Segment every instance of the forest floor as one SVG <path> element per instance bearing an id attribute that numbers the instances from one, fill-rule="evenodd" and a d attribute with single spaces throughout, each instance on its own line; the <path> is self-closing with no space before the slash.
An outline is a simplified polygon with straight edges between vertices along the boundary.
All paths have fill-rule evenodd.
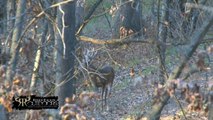
<path id="1" fill-rule="evenodd" d="M 94 118 L 96 120 L 136 120 L 137 116 L 139 115 L 143 115 L 150 110 L 151 102 L 154 91 L 154 87 L 153 82 L 155 78 L 155 77 L 151 76 L 143 77 L 137 76 L 136 79 L 127 77 L 127 78 L 120 76 L 121 74 L 126 75 L 128 70 L 122 70 L 119 72 L 115 72 L 117 73 L 115 81 L 115 83 L 113 86 L 112 94 L 107 100 L 107 107 L 102 110 L 101 107 L 101 101 L 100 99 L 95 101 L 96 105 L 95 109 L 92 110 L 94 111 L 88 110 L 84 111 L 90 119 Z M 181 111 L 180 107 L 177 102 L 175 98 L 171 98 L 166 106 L 165 106 L 161 115 L 161 120 L 185 120 Z M 179 100 L 184 110 L 188 120 L 207 120 L 207 116 L 201 113 L 195 112 L 193 112 L 187 113 L 187 103 L 183 100 Z M 22 111 L 16 110 L 11 114 L 10 115 L 10 120 L 23 120 L 26 111 Z M 194 81 L 197 83 L 204 86 L 205 82 L 206 82 L 204 78 L 196 76 L 199 81 Z M 41 118 L 36 119 L 36 117 L 35 117 L 31 120 L 41 120 Z M 212 75 L 210 79 L 213 79 Z M 145 117 L 144 120 L 146 120 Z M 137 81 L 132 81 L 135 80 Z"/>
<path id="2" fill-rule="evenodd" d="M 152 98 L 154 91 L 155 88 L 153 84 L 155 77 L 151 76 L 144 77 L 138 76 L 134 78 L 127 79 L 123 78 L 125 77 L 117 76 L 113 88 L 112 96 L 111 97 L 107 99 L 108 103 L 107 108 L 102 111 L 100 105 L 101 107 L 101 101 L 97 101 L 98 106 L 92 113 L 92 117 L 93 117 L 98 120 L 135 120 L 138 116 L 139 115 L 143 115 L 150 110 Z M 185 119 L 182 112 L 180 107 L 176 99 L 174 97 L 169 100 L 167 105 L 164 108 L 161 115 L 161 120 L 185 120 Z M 188 120 L 207 120 L 207 116 L 205 114 L 197 112 L 187 112 L 188 110 L 187 106 L 188 104 L 182 99 L 177 98 L 183 108 L 185 112 L 186 116 Z M 199 77 L 197 74 L 197 76 L 193 76 L 199 81 L 192 81 L 203 87 L 204 87 L 206 83 L 206 81 L 203 77 Z M 120 74 L 125 74 L 126 71 L 121 69 Z M 213 79 L 213 76 L 211 76 L 210 79 Z M 91 111 L 88 111 L 89 114 L 91 114 Z M 136 80 L 137 81 L 132 81 L 132 80 Z M 124 84 L 125 82 L 126 86 Z M 144 120 L 146 120 L 145 117 Z"/>

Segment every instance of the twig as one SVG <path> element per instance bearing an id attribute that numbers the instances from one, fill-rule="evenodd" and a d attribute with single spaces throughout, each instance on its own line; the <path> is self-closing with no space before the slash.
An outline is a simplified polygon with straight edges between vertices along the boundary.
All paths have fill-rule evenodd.
<path id="1" fill-rule="evenodd" d="M 122 65 L 117 62 L 113 59 L 111 55 L 108 51 L 109 50 L 106 51 L 111 60 L 117 65 L 121 67 Z"/>
<path id="2" fill-rule="evenodd" d="M 89 12 L 84 19 L 84 23 L 83 21 L 82 26 L 81 24 L 79 28 L 76 29 L 78 29 L 76 33 L 76 35 L 79 35 L 83 29 L 89 21 L 90 19 L 91 21 L 91 17 L 93 13 L 94 13 L 96 9 L 100 4 L 103 0 L 98 0 L 93 6 Z"/>
<path id="3" fill-rule="evenodd" d="M 61 32 L 60 36 L 61 34 L 61 39 L 63 46 L 63 59 L 65 57 L 66 47 L 66 45 L 64 39 L 64 34 L 66 25 L 65 24 L 65 13 L 62 9 L 60 5 L 59 7 L 59 10 L 62 14 L 62 28 Z M 60 30 L 59 29 L 59 31 L 60 31 Z"/>
<path id="4" fill-rule="evenodd" d="M 112 31 L 113 33 L 112 26 L 108 17 L 105 13 L 104 16 L 106 19 L 108 24 L 112 34 Z M 103 10 L 106 11 L 106 10 L 103 5 L 102 3 Z"/>

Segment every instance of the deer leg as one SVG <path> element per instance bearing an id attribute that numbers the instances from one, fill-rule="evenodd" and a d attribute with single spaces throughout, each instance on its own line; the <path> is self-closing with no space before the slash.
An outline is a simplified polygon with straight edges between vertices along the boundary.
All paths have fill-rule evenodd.
<path id="1" fill-rule="evenodd" d="M 105 86 L 103 86 L 102 89 L 102 101 L 101 99 L 102 103 L 102 111 L 104 106 L 103 105 L 103 100 L 105 88 Z"/>
<path id="2" fill-rule="evenodd" d="M 107 101 L 108 89 L 109 88 L 105 87 L 105 107 L 107 105 Z"/>
<path id="3" fill-rule="evenodd" d="M 111 83 L 109 87 L 109 97 L 111 94 L 113 83 Z"/>

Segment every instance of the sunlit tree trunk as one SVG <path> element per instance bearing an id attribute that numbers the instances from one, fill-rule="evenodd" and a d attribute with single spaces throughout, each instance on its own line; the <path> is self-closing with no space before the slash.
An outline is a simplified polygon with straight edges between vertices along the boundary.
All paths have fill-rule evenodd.
<path id="1" fill-rule="evenodd" d="M 42 35 L 38 42 L 38 47 L 36 52 L 36 56 L 35 57 L 33 70 L 30 83 L 30 88 L 29 88 L 32 93 L 35 94 L 33 93 L 38 93 L 43 96 L 44 95 L 44 91 L 43 84 L 44 86 L 43 80 L 41 80 L 39 81 L 39 72 L 38 74 L 40 67 L 43 54 L 43 44 L 46 38 L 48 28 L 48 24 L 47 21 L 44 21 L 44 23 L 43 30 L 41 30 L 43 34 Z M 25 120 L 29 120 L 31 116 L 33 113 L 33 111 L 27 111 L 25 115 Z M 39 83 L 41 84 L 39 86 L 38 82 Z"/>
<path id="2" fill-rule="evenodd" d="M 46 38 L 48 28 L 48 24 L 47 21 L 44 21 L 44 27 L 43 25 L 42 35 L 38 42 L 39 43 L 38 46 L 35 59 L 34 62 L 34 66 L 32 75 L 31 80 L 30 89 L 33 93 L 34 91 L 35 93 L 36 87 L 38 87 L 38 74 L 39 70 L 42 57 L 43 53 L 43 44 Z M 42 95 L 44 94 L 43 87 L 40 89 L 38 90 L 41 90 L 36 92 L 38 92 Z M 41 84 L 41 85 L 42 86 L 44 84 Z M 41 83 L 43 82 L 39 82 Z"/>

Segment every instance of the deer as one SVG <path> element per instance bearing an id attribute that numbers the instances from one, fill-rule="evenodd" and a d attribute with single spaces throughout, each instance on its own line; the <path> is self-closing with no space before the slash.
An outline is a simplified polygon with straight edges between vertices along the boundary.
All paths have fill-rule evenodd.
<path id="1" fill-rule="evenodd" d="M 102 101 L 102 111 L 105 103 L 105 107 L 107 104 L 107 95 L 110 96 L 112 88 L 115 75 L 115 72 L 112 66 L 108 65 L 104 65 L 103 67 L 99 68 L 95 67 L 95 65 L 91 63 L 91 59 L 93 56 L 93 59 L 95 54 L 96 56 L 97 50 L 95 53 L 94 49 L 90 51 L 90 50 L 87 49 L 85 52 L 86 52 L 85 57 L 86 64 L 86 68 L 88 73 L 89 79 L 92 84 L 95 88 L 95 89 L 97 92 L 99 87 L 100 88 L 102 89 L 101 97 Z M 109 89 L 109 93 L 108 95 L 108 91 Z"/>

